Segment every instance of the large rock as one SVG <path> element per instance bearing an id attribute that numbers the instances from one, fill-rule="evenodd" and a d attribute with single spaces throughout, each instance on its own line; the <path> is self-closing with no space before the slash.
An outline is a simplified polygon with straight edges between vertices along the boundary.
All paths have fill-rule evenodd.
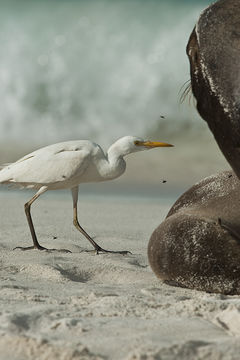
<path id="1" fill-rule="evenodd" d="M 187 47 L 187 53 L 190 61 L 191 77 L 191 85 L 194 96 L 197 102 L 197 108 L 202 118 L 206 121 L 216 140 L 222 152 L 233 169 L 240 179 L 240 73 L 240 0 L 219 0 L 202 12 L 196 25 L 190 37 Z"/>
<path id="2" fill-rule="evenodd" d="M 197 108 L 201 116 L 207 123 L 225 157 L 235 172 L 224 172 L 210 177 L 195 185 L 179 198 L 170 211 L 165 221 L 155 230 L 150 239 L 148 251 L 149 261 L 155 274 L 165 280 L 173 280 L 180 285 L 201 290 L 231 294 L 240 294 L 240 148 L 240 13 L 240 0 L 219 0 L 202 12 L 188 42 L 187 51 L 190 63 L 191 81 L 192 90 L 197 102 Z"/>
<path id="3" fill-rule="evenodd" d="M 196 184 L 180 197 L 170 210 L 165 220 L 152 234 L 148 248 L 148 254 L 150 265 L 157 276 L 164 280 L 170 280 L 182 286 L 200 290 L 230 294 L 240 294 L 240 183 L 233 171 L 226 171 L 207 178 Z"/>

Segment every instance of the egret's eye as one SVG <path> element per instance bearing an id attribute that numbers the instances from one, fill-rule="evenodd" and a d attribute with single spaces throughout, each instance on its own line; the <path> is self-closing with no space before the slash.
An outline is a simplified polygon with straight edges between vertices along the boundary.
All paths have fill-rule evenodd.
<path id="1" fill-rule="evenodd" d="M 140 141 L 137 140 L 135 141 L 134 142 L 135 145 L 140 145 Z"/>

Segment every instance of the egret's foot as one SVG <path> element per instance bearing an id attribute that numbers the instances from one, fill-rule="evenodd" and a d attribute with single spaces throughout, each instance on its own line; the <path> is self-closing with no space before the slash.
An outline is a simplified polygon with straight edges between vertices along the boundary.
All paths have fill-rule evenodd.
<path id="1" fill-rule="evenodd" d="M 23 251 L 32 250 L 37 250 L 51 252 L 56 252 L 54 251 L 58 252 L 67 253 L 73 253 L 69 250 L 65 249 L 50 249 L 43 247 L 40 245 L 37 247 L 33 246 L 25 247 L 15 247 L 13 250 L 19 249 Z"/>

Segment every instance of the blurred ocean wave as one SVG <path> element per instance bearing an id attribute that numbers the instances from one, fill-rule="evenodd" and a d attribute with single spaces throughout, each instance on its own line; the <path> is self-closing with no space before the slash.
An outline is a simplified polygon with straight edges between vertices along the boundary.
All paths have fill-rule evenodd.
<path id="1" fill-rule="evenodd" d="M 175 148 L 148 152 L 130 156 L 127 161 L 127 174 L 117 181 L 117 188 L 129 186 L 130 192 L 139 188 L 141 193 L 155 189 L 154 194 L 166 195 L 179 193 L 201 178 L 228 167 L 204 121 L 198 115 L 193 102 L 187 98 L 182 105 L 180 101 L 183 84 L 189 79 L 189 66 L 185 50 L 187 40 L 202 9 L 208 5 L 209 1 L 177 0 L 117 0 L 93 0 L 89 1 L 65 0 L 0 0 L 0 42 L 1 46 L 0 65 L 0 163 L 11 162 L 30 151 L 50 143 L 71 139 L 82 139 L 87 138 L 100 143 L 105 148 L 119 137 L 130 134 L 173 143 Z M 107 192 L 111 185 L 106 184 Z"/>
<path id="2" fill-rule="evenodd" d="M 208 5 L 209 1 L 160 1 L 122 0 L 118 1 L 102 0 L 81 1 L 65 0 L 40 1 L 34 0 L 10 1 L 0 1 L 0 21 L 1 25 L 0 40 L 1 45 L 0 68 L 0 94 L 1 100 L 0 123 L 0 145 L 16 143 L 24 147 L 39 146 L 47 143 L 76 138 L 90 138 L 106 146 L 117 138 L 127 134 L 134 134 L 144 137 L 148 134 L 160 134 L 163 140 L 173 134 L 184 134 L 185 130 L 203 131 L 204 125 L 198 118 L 194 105 L 189 106 L 187 100 L 181 106 L 179 92 L 182 86 L 189 78 L 189 69 L 185 48 L 190 33 L 202 9 Z"/>

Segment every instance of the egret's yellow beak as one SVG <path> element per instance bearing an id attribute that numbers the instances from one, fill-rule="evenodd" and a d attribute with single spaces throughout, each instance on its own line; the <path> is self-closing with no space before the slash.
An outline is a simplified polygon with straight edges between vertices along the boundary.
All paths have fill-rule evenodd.
<path id="1" fill-rule="evenodd" d="M 169 143 L 150 141 L 137 141 L 136 140 L 135 145 L 140 146 L 144 146 L 149 148 L 162 147 L 172 147 L 175 145 L 167 144 Z"/>

